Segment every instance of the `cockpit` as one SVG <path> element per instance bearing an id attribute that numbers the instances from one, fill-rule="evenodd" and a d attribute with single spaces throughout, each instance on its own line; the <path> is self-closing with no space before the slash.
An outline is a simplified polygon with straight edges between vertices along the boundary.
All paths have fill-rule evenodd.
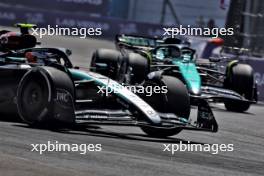
<path id="1" fill-rule="evenodd" d="M 187 47 L 181 47 L 173 45 L 163 45 L 165 46 L 160 46 L 156 48 L 152 51 L 153 58 L 159 61 L 170 60 L 179 60 L 190 61 L 194 59 L 195 52 L 196 51 L 192 49 Z"/>

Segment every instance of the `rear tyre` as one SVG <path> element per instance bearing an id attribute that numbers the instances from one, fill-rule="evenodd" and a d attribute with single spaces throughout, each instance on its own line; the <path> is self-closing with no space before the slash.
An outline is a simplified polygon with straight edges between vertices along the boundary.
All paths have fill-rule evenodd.
<path id="1" fill-rule="evenodd" d="M 163 76 L 160 81 L 161 82 L 163 86 L 167 86 L 168 93 L 164 94 L 156 94 L 156 93 L 151 96 L 146 96 L 144 97 L 145 101 L 149 103 L 156 111 L 160 112 L 169 113 L 173 113 L 178 116 L 184 118 L 189 119 L 191 106 L 190 108 L 190 99 L 188 91 L 185 85 L 178 79 L 174 77 L 168 76 Z M 151 127 L 141 127 L 142 130 L 147 134 L 153 137 L 156 137 L 161 138 L 175 135 L 181 132 L 183 130 L 179 128 L 163 129 L 165 128 Z M 161 86 L 161 84 L 157 84 L 157 83 L 154 84 L 150 82 L 151 83 L 146 83 L 146 87 L 147 85 L 156 86 Z"/>
<path id="2" fill-rule="evenodd" d="M 225 84 L 225 88 L 227 88 L 233 90 L 241 95 L 245 98 L 251 101 L 254 95 L 254 79 L 253 70 L 251 66 L 244 64 L 237 64 L 231 68 L 230 72 L 227 76 Z M 242 112 L 247 111 L 250 107 L 251 103 L 238 101 L 232 100 L 228 100 L 224 102 L 226 109 L 230 111 Z"/>
<path id="3" fill-rule="evenodd" d="M 132 78 L 131 76 L 131 82 L 132 84 L 141 83 L 145 80 L 146 77 L 149 72 L 149 64 L 148 59 L 137 53 L 129 53 L 128 56 L 128 60 L 129 66 L 132 70 L 131 71 Z"/>
<path id="4" fill-rule="evenodd" d="M 93 54 L 91 62 L 91 70 L 111 78 L 114 79 L 118 76 L 119 70 L 121 66 L 120 65 L 122 61 L 122 57 L 120 52 L 115 50 L 107 49 L 97 49 Z"/>
<path id="5" fill-rule="evenodd" d="M 18 113 L 22 120 L 27 123 L 31 125 L 35 125 L 46 124 L 46 122 L 64 122 L 66 123 L 74 121 L 73 107 L 74 93 L 74 86 L 72 81 L 66 73 L 51 67 L 36 67 L 26 73 L 23 77 L 19 84 L 17 92 L 17 105 Z M 68 100 L 68 102 L 65 101 Z"/>
<path id="6" fill-rule="evenodd" d="M 46 120 L 50 114 L 52 106 L 51 96 L 52 96 L 51 86 L 49 81 L 45 75 L 43 75 L 38 72 L 28 72 L 23 78 L 19 85 L 18 92 L 17 100 L 18 110 L 19 114 L 23 121 L 24 121 L 29 124 L 34 125 L 38 124 Z"/>

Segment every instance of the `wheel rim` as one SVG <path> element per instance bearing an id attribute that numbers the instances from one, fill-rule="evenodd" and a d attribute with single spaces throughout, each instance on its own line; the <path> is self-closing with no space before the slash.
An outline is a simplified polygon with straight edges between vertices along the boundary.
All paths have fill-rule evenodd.
<path id="1" fill-rule="evenodd" d="M 48 89 L 44 79 L 41 77 L 35 77 L 37 78 L 30 79 L 24 83 L 24 85 L 21 91 L 21 101 L 20 99 L 21 107 L 21 112 L 23 119 L 27 121 L 32 123 L 37 121 L 41 121 L 40 116 L 45 108 L 46 108 L 48 100 Z"/>

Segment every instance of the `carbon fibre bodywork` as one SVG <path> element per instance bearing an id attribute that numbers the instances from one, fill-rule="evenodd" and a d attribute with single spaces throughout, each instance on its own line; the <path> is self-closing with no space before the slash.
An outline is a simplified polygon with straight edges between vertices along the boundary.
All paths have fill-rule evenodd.
<path id="1" fill-rule="evenodd" d="M 25 122 L 30 123 L 23 118 L 23 114 L 21 107 L 26 106 L 27 101 L 21 100 L 19 92 L 21 93 L 23 85 L 27 83 L 26 79 L 38 75 L 43 81 L 47 83 L 48 91 L 48 106 L 42 111 L 37 113 L 36 117 L 29 117 L 38 122 L 42 122 L 45 113 L 50 113 L 48 121 L 53 120 L 65 123 L 82 124 L 122 125 L 145 126 L 153 126 L 166 129 L 175 128 L 216 132 L 218 128 L 215 118 L 207 102 L 200 100 L 199 111 L 196 122 L 187 121 L 185 117 L 179 117 L 174 114 L 168 113 L 162 113 L 158 112 L 137 95 L 131 92 L 115 81 L 105 76 L 82 69 L 73 66 L 64 50 L 53 48 L 30 48 L 7 53 L 0 55 L 0 113 L 11 114 L 19 114 Z M 37 57 L 36 63 L 29 63 L 26 57 L 28 53 Z M 103 92 L 99 92 L 102 88 L 106 91 L 112 92 L 108 96 Z M 29 92 L 30 98 L 36 98 L 36 95 Z"/>
<path id="2" fill-rule="evenodd" d="M 195 50 L 190 48 L 190 44 L 184 40 L 176 39 L 162 39 L 128 35 L 117 35 L 115 43 L 118 50 L 125 56 L 131 52 L 139 53 L 149 60 L 150 68 L 150 73 L 158 71 L 164 74 L 174 76 L 182 80 L 188 89 L 191 96 L 195 102 L 197 98 L 212 101 L 224 101 L 233 100 L 242 102 L 253 103 L 257 103 L 257 88 L 256 83 L 252 84 L 253 96 L 248 99 L 241 94 L 229 88 L 225 85 L 226 79 L 230 74 L 230 70 L 239 63 L 237 60 L 233 60 L 227 64 L 218 66 L 216 62 L 212 62 L 207 59 L 199 59 L 195 58 Z M 168 55 L 168 48 L 172 51 Z"/>

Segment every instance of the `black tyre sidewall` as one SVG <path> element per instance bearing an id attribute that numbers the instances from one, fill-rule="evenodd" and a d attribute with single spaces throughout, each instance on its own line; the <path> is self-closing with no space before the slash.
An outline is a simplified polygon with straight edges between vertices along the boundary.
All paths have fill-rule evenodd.
<path id="1" fill-rule="evenodd" d="M 154 108 L 158 111 L 177 114 L 176 115 L 179 117 L 186 118 L 188 121 L 190 114 L 191 107 L 190 104 L 190 99 L 188 91 L 185 85 L 178 79 L 174 77 L 168 76 L 163 76 L 161 80 L 162 84 L 160 85 L 166 85 L 168 89 L 168 93 L 165 96 L 163 100 L 161 99 L 151 102 L 151 106 L 153 102 L 155 103 Z M 141 127 L 142 130 L 149 135 L 153 137 L 156 137 L 161 138 L 175 135 L 181 132 L 183 130 L 180 128 L 172 128 L 168 129 L 151 127 L 147 126 L 148 127 Z M 157 109 L 157 105 L 161 107 L 161 109 Z"/>
<path id="2" fill-rule="evenodd" d="M 91 71 L 94 71 L 101 74 L 109 77 L 113 79 L 116 79 L 117 75 L 118 77 L 120 66 L 118 65 L 122 64 L 122 56 L 120 52 L 115 50 L 107 49 L 98 49 L 93 53 L 91 63 Z M 96 65 L 96 63 L 102 63 L 107 65 L 107 66 L 106 70 L 100 70 Z"/>
<path id="3" fill-rule="evenodd" d="M 45 121 L 47 121 L 51 111 L 52 111 L 52 101 L 53 93 L 51 89 L 52 85 L 47 76 L 48 75 L 42 74 L 40 70 L 35 70 L 33 71 L 29 71 L 22 79 L 18 87 L 17 96 L 17 103 L 18 111 L 19 115 L 23 121 L 31 125 L 37 125 L 42 123 Z M 33 111 L 31 112 L 38 111 L 40 112 L 36 114 L 28 114 L 30 113 L 26 110 L 30 108 L 35 108 L 34 107 L 26 107 L 31 105 L 29 104 L 25 104 L 25 98 L 27 98 L 25 93 L 25 89 L 31 84 L 36 84 L 41 87 L 44 95 L 44 99 L 41 100 L 41 107 L 35 110 L 31 110 Z"/>
<path id="4" fill-rule="evenodd" d="M 128 61 L 129 65 L 132 69 L 133 79 L 132 77 L 132 82 L 133 84 L 138 83 L 142 83 L 145 79 L 147 75 L 149 72 L 149 64 L 148 59 L 141 55 L 137 53 L 129 53 L 128 56 Z"/>
<path id="5" fill-rule="evenodd" d="M 251 66 L 244 64 L 237 64 L 232 67 L 229 75 L 227 75 L 227 79 L 226 82 L 225 87 L 234 91 L 238 93 L 248 100 L 252 100 L 254 95 L 254 81 L 253 70 Z M 241 112 L 248 110 L 251 104 L 252 103 L 238 101 L 232 100 L 227 100 L 224 102 L 227 110 Z"/>

